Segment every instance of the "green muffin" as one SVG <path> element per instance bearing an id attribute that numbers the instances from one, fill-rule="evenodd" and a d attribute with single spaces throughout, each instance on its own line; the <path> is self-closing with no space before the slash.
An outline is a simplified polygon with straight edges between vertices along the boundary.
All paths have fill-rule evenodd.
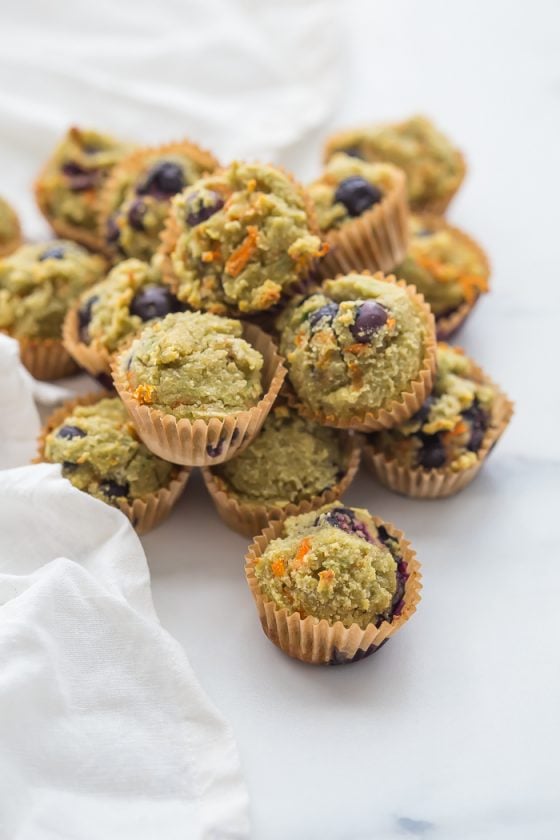
<path id="1" fill-rule="evenodd" d="M 15 211 L 7 201 L 0 197 L 0 257 L 10 254 L 20 245 L 21 239 L 21 233 L 19 220 Z"/>
<path id="2" fill-rule="evenodd" d="M 209 314 L 187 312 L 171 314 L 146 326 L 123 356 L 120 363 L 125 372 L 129 389 L 140 404 L 147 405 L 180 419 L 198 419 L 223 418 L 228 415 L 246 410 L 257 404 L 263 392 L 261 376 L 264 361 L 262 355 L 242 338 L 243 330 L 240 322 Z"/>
<path id="3" fill-rule="evenodd" d="M 367 510 L 345 507 L 339 502 L 314 512 L 285 519 L 280 536 L 270 542 L 255 564 L 254 574 L 264 599 L 273 602 L 277 609 L 299 614 L 303 620 L 308 616 L 334 624 L 340 620 L 347 628 L 356 623 L 360 628 L 390 620 L 402 601 L 406 576 L 401 559 L 399 545 L 383 528 L 378 528 Z"/>
<path id="4" fill-rule="evenodd" d="M 0 260 L 0 328 L 7 331 L 16 338 L 60 338 L 62 323 L 68 309 L 78 298 L 82 291 L 95 283 L 105 273 L 106 263 L 102 257 L 90 253 L 76 243 L 63 240 L 55 240 L 47 243 L 24 245 L 11 255 Z"/>
<path id="5" fill-rule="evenodd" d="M 393 164 L 406 172 L 409 199 L 412 209 L 443 212 L 462 182 L 465 172 L 465 165 L 462 155 L 431 121 L 420 115 L 397 123 L 368 126 L 359 129 L 342 131 L 334 135 L 328 140 L 325 152 L 327 160 L 336 152 L 342 152 L 370 162 L 386 161 Z"/>
<path id="6" fill-rule="evenodd" d="M 425 361 L 427 341 L 434 331 L 429 315 L 407 291 L 382 275 L 351 274 L 334 280 L 325 281 L 317 292 L 294 302 L 278 319 L 277 326 L 281 333 L 280 348 L 288 363 L 289 379 L 299 399 L 312 414 L 347 421 L 384 408 L 402 395 L 418 377 Z"/>
<path id="7" fill-rule="evenodd" d="M 316 236 L 307 201 L 301 188 L 283 171 L 271 166 L 235 162 L 226 169 L 202 179 L 173 200 L 162 251 L 165 255 L 164 272 L 179 298 L 193 308 L 207 310 L 217 314 L 248 313 L 266 310 L 278 303 L 282 295 L 299 282 L 307 278 L 316 258 L 322 254 L 320 239 Z"/>
<path id="8" fill-rule="evenodd" d="M 168 485 L 178 470 L 174 465 L 155 456 L 139 439 L 124 406 L 118 398 L 107 398 L 93 404 L 75 407 L 69 415 L 46 436 L 44 447 L 44 456 L 47 461 L 62 464 L 62 472 L 78 489 L 117 507 L 123 501 L 131 503 L 138 498 L 142 499 Z"/>

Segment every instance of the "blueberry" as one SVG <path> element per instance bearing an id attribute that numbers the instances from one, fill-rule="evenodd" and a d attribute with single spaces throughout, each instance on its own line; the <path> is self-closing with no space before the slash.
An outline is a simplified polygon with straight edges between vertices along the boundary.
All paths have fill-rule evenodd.
<path id="1" fill-rule="evenodd" d="M 434 401 L 434 397 L 430 394 L 423 403 L 420 408 L 413 416 L 410 421 L 415 421 L 422 424 L 428 419 L 430 411 Z"/>
<path id="2" fill-rule="evenodd" d="M 89 336 L 88 327 L 91 320 L 92 308 L 99 299 L 99 298 L 96 294 L 85 301 L 78 311 L 79 337 L 81 342 L 85 344 L 89 344 Z"/>
<path id="3" fill-rule="evenodd" d="M 114 217 L 110 217 L 107 222 L 106 229 L 106 240 L 108 244 L 116 244 L 120 237 L 120 230 Z"/>
<path id="4" fill-rule="evenodd" d="M 361 151 L 359 147 L 349 147 L 342 150 L 345 155 L 352 157 L 359 159 L 364 159 L 364 156 Z"/>
<path id="5" fill-rule="evenodd" d="M 186 220 L 189 226 L 193 227 L 198 225 L 205 221 L 221 209 L 224 205 L 224 200 L 220 194 L 211 190 L 204 190 L 203 192 L 197 191 L 193 192 L 188 196 L 186 204 Z"/>
<path id="6" fill-rule="evenodd" d="M 313 331 L 320 327 L 329 326 L 332 324 L 339 311 L 339 305 L 335 302 L 330 302 L 313 311 L 308 315 L 308 320 L 310 327 Z"/>
<path id="7" fill-rule="evenodd" d="M 223 449 L 224 441 L 220 439 L 215 445 L 211 444 L 207 444 L 206 451 L 209 457 L 213 458 L 217 457 L 222 454 Z"/>
<path id="8" fill-rule="evenodd" d="M 172 312 L 180 311 L 181 307 L 180 303 L 167 287 L 161 286 L 148 286 L 139 290 L 131 301 L 130 308 L 130 313 L 139 317 L 145 322 L 154 318 L 162 318 Z"/>
<path id="9" fill-rule="evenodd" d="M 99 484 L 100 491 L 108 497 L 124 497 L 128 496 L 129 490 L 129 485 L 127 481 L 121 484 L 109 479 Z"/>
<path id="10" fill-rule="evenodd" d="M 325 524 L 338 528 L 348 534 L 356 534 L 372 544 L 373 540 L 365 525 L 357 519 L 356 514 L 350 508 L 339 507 L 331 510 L 325 514 L 321 514 L 315 521 L 314 525 Z"/>
<path id="11" fill-rule="evenodd" d="M 62 167 L 62 171 L 69 179 L 71 190 L 78 192 L 92 189 L 99 185 L 100 178 L 100 174 L 98 170 L 94 169 L 85 169 L 75 162 L 67 162 Z"/>
<path id="12" fill-rule="evenodd" d="M 382 200 L 383 194 L 379 188 L 360 176 L 351 176 L 341 181 L 335 193 L 335 202 L 343 204 L 350 216 L 354 217 L 359 216 L 374 205 Z"/>
<path id="13" fill-rule="evenodd" d="M 183 170 L 177 163 L 166 161 L 155 164 L 148 173 L 145 180 L 137 189 L 137 195 L 151 195 L 157 198 L 167 198 L 172 196 L 181 191 L 185 185 L 185 178 Z"/>
<path id="14" fill-rule="evenodd" d="M 368 300 L 359 306 L 354 323 L 350 328 L 350 330 L 355 340 L 360 343 L 368 343 L 373 336 L 387 321 L 388 317 L 388 313 L 385 307 L 373 300 Z"/>
<path id="15" fill-rule="evenodd" d="M 62 464 L 63 469 L 65 473 L 74 473 L 77 469 L 79 465 L 76 463 L 69 461 L 63 461 Z"/>
<path id="16" fill-rule="evenodd" d="M 143 219 L 147 209 L 145 203 L 141 200 L 136 198 L 131 205 L 128 212 L 128 222 L 133 229 L 140 232 L 144 230 Z"/>
<path id="17" fill-rule="evenodd" d="M 58 431 L 56 436 L 60 438 L 66 439 L 70 440 L 77 437 L 82 438 L 86 436 L 87 432 L 80 428 L 76 426 L 68 425 L 63 425 Z"/>
<path id="18" fill-rule="evenodd" d="M 418 459 L 419 465 L 427 469 L 432 469 L 442 467 L 446 460 L 446 452 L 441 437 L 440 432 L 432 435 L 423 434 L 419 435 L 422 445 L 418 455 Z"/>
<path id="19" fill-rule="evenodd" d="M 39 257 L 39 261 L 44 261 L 48 259 L 52 259 L 59 260 L 64 259 L 65 255 L 65 251 L 63 247 L 57 246 L 53 246 L 43 252 Z"/>
<path id="20" fill-rule="evenodd" d="M 462 413 L 462 417 L 469 422 L 471 430 L 469 440 L 467 443 L 467 449 L 474 452 L 478 452 L 482 444 L 488 425 L 489 418 L 487 413 L 480 405 L 476 399 L 472 405 Z"/>
<path id="21" fill-rule="evenodd" d="M 397 584 L 395 593 L 392 599 L 391 608 L 391 617 L 400 613 L 404 604 L 405 585 L 409 575 L 408 574 L 407 564 L 400 558 L 397 559 L 396 582 Z"/>

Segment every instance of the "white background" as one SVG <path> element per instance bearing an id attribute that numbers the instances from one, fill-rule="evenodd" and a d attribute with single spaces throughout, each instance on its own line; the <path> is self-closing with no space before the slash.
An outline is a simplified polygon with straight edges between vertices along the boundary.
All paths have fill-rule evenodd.
<path id="1" fill-rule="evenodd" d="M 338 106 L 331 124 L 282 156 L 304 178 L 317 172 L 322 135 L 332 127 L 421 111 L 435 118 L 460 144 L 469 160 L 469 176 L 449 215 L 487 246 L 494 266 L 492 289 L 460 336 L 461 343 L 517 401 L 515 420 L 476 483 L 455 499 L 438 502 L 407 501 L 380 489 L 364 473 L 346 497 L 402 527 L 417 549 L 424 571 L 424 596 L 417 613 L 403 631 L 374 657 L 349 667 L 313 669 L 287 659 L 263 637 L 242 571 L 246 541 L 227 530 L 216 518 L 198 475 L 169 523 L 143 540 L 152 571 L 155 604 L 163 624 L 183 645 L 204 688 L 234 727 L 250 791 L 255 840 L 387 840 L 409 836 L 440 840 L 555 840 L 560 834 L 559 539 L 560 466 L 558 344 L 560 292 L 558 213 L 560 146 L 560 7 L 553 0 L 452 3 L 434 0 L 353 0 L 341 4 L 335 39 L 331 28 L 318 29 L 320 45 L 293 32 L 305 81 L 305 51 L 324 62 L 328 85 L 317 80 L 317 103 L 331 93 L 340 55 L 343 73 Z M 36 80 L 41 68 L 31 40 L 26 47 L 26 5 L 41 14 L 38 0 L 11 11 L 20 18 L 20 41 L 3 43 L 0 146 L 6 190 L 24 209 L 32 227 L 31 201 L 19 196 L 68 114 L 68 99 L 51 100 L 53 81 L 69 53 L 87 54 L 96 31 L 82 5 L 83 40 L 67 45 L 67 19 L 45 22 L 53 37 L 41 59 L 55 56 L 58 65 L 42 88 Z M 120 20 L 121 61 L 140 82 L 120 92 L 108 81 L 104 96 L 78 107 L 77 119 L 106 107 L 105 126 L 130 124 L 130 135 L 155 139 L 177 130 L 172 108 L 151 98 L 149 63 L 135 62 L 134 39 L 149 39 L 149 27 L 143 28 L 144 3 L 129 8 L 130 41 Z M 177 63 L 182 52 L 173 40 L 173 20 L 192 4 L 171 2 L 153 35 L 154 67 L 174 43 Z M 196 98 L 196 80 L 185 79 L 184 108 Z M 125 8 L 102 2 L 93 7 L 94 24 L 100 11 Z M 198 69 L 213 61 L 212 51 L 200 50 Z M 305 3 L 285 3 L 286 23 L 294 7 Z M 29 127 L 25 140 L 13 126 Z M 100 69 L 106 68 L 106 56 L 98 54 Z"/>

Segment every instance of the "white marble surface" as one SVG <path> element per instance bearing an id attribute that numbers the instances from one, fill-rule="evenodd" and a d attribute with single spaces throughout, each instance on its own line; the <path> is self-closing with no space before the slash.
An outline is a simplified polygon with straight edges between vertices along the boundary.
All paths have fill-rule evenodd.
<path id="1" fill-rule="evenodd" d="M 560 268 L 558 240 L 560 60 L 558 3 L 451 2 L 347 1 L 339 38 L 347 56 L 345 92 L 336 119 L 337 125 L 425 110 L 461 141 L 470 162 L 469 178 L 450 216 L 478 236 L 490 251 L 494 267 L 492 291 L 461 335 L 461 342 L 517 400 L 517 416 L 478 481 L 457 498 L 433 503 L 402 499 L 376 487 L 364 473 L 347 498 L 397 523 L 413 541 L 424 567 L 424 596 L 416 615 L 396 638 L 373 658 L 352 666 L 319 670 L 288 660 L 263 637 L 241 572 L 245 542 L 216 520 L 198 476 L 169 524 L 144 539 L 152 571 L 155 602 L 163 624 L 182 642 L 204 687 L 234 726 L 250 788 L 255 840 L 390 840 L 407 836 L 441 840 L 551 840 L 560 837 L 560 693 L 558 588 L 560 584 L 558 521 L 560 482 L 558 343 Z M 308 175 L 319 153 L 319 140 L 313 137 L 305 150 L 295 150 L 288 160 Z"/>

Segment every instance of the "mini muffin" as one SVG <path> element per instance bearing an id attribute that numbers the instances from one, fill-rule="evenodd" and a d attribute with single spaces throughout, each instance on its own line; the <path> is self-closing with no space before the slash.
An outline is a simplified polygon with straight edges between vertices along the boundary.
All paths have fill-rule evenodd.
<path id="1" fill-rule="evenodd" d="M 0 257 L 10 254 L 20 246 L 22 241 L 20 223 L 17 214 L 8 202 L 0 196 Z"/>
<path id="2" fill-rule="evenodd" d="M 256 539 L 247 554 L 246 574 L 266 635 L 285 652 L 294 657 L 315 664 L 337 664 L 358 660 L 376 651 L 413 613 L 419 600 L 420 578 L 419 567 L 414 554 L 401 533 L 362 509 L 344 507 L 340 502 L 316 511 L 289 518 L 282 522 L 275 522 Z"/>
<path id="3" fill-rule="evenodd" d="M 46 163 L 35 184 L 35 194 L 39 208 L 51 226 L 59 236 L 75 240 L 98 250 L 102 244 L 99 235 L 99 198 L 102 187 L 114 166 L 126 155 L 132 151 L 133 146 L 91 129 L 71 127 Z"/>
<path id="4" fill-rule="evenodd" d="M 20 341 L 22 360 L 36 378 L 57 378 L 73 371 L 77 368 L 62 346 L 61 338 L 62 324 L 68 308 L 76 301 L 82 291 L 95 283 L 103 275 L 106 268 L 105 260 L 97 255 L 93 255 L 76 243 L 62 240 L 55 240 L 47 243 L 24 245 L 11 255 L 0 260 L 0 328 Z"/>
<path id="5" fill-rule="evenodd" d="M 140 532 L 144 532 L 162 521 L 168 514 L 184 488 L 189 472 L 157 457 L 139 440 L 125 408 L 119 399 L 97 394 L 68 403 L 56 412 L 49 420 L 40 440 L 39 459 L 62 464 L 62 475 L 69 479 L 75 487 L 122 510 L 131 520 Z"/>
<path id="6" fill-rule="evenodd" d="M 420 406 L 431 388 L 435 359 L 435 343 L 433 317 L 421 296 L 403 282 L 397 284 L 393 277 L 363 273 L 346 275 L 325 282 L 317 292 L 297 300 L 278 318 L 277 325 L 281 333 L 280 348 L 288 363 L 289 375 L 301 413 L 325 425 L 366 431 L 395 425 L 413 414 Z"/>
<path id="7" fill-rule="evenodd" d="M 79 364 L 95 376 L 110 374 L 110 363 L 112 355 L 126 339 L 139 330 L 146 322 L 163 317 L 172 312 L 182 311 L 184 307 L 164 284 L 156 262 L 146 263 L 133 258 L 117 264 L 104 279 L 82 295 L 77 305 L 67 313 L 64 328 L 64 343 L 66 348 Z"/>
<path id="8" fill-rule="evenodd" d="M 285 374 L 271 339 L 256 327 L 207 313 L 185 312 L 171 314 L 146 326 L 127 349 L 118 355 L 113 363 L 113 375 L 116 387 L 126 404 L 144 442 L 160 456 L 185 464 L 218 463 L 231 457 L 257 433 L 277 394 Z"/>
<path id="9" fill-rule="evenodd" d="M 132 257 L 147 261 L 151 259 L 160 244 L 160 237 L 172 197 L 206 173 L 214 170 L 218 164 L 214 155 L 185 140 L 160 147 L 139 149 L 126 158 L 116 167 L 103 192 L 101 199 L 102 204 L 100 233 L 107 252 L 116 259 Z"/>
<path id="10" fill-rule="evenodd" d="M 220 314 L 252 313 L 269 309 L 279 302 L 282 295 L 307 278 L 317 258 L 323 253 L 317 232 L 311 202 L 302 189 L 287 173 L 273 166 L 235 162 L 225 169 L 204 178 L 174 199 L 163 238 L 164 274 L 179 298 L 192 307 Z"/>
<path id="11" fill-rule="evenodd" d="M 300 416 L 286 405 L 277 404 L 268 416 L 259 435 L 243 453 L 212 470 L 204 470 L 205 482 L 219 513 L 228 525 L 238 532 L 251 536 L 261 531 L 271 519 L 278 519 L 317 508 L 339 497 L 348 488 L 358 468 L 361 446 L 357 438 L 346 433 L 320 426 Z"/>
<path id="12" fill-rule="evenodd" d="M 444 219 L 434 216 L 412 216 L 410 220 L 410 242 L 407 257 L 394 270 L 396 276 L 413 284 L 424 297 L 435 315 L 438 337 L 447 338 L 463 323 L 481 294 L 488 291 L 488 280 L 490 269 L 487 257 L 481 248 L 462 231 L 447 224 Z"/>
<path id="13" fill-rule="evenodd" d="M 320 231 L 326 238 L 329 249 L 319 266 L 324 277 L 332 277 L 341 272 L 366 269 L 374 272 L 378 270 L 389 271 L 405 256 L 408 237 L 408 212 L 406 194 L 406 180 L 403 172 L 390 164 L 382 163 L 371 163 L 340 153 L 333 156 L 328 162 L 320 178 L 313 182 L 308 189 L 315 206 Z"/>
<path id="14" fill-rule="evenodd" d="M 370 435 L 367 449 L 367 461 L 376 476 L 390 488 L 408 495 L 430 498 L 446 496 L 458 491 L 472 480 L 509 422 L 513 408 L 509 400 L 487 376 L 458 348 L 440 344 L 437 351 L 437 372 L 433 390 L 417 413 L 402 425 Z"/>
<path id="15" fill-rule="evenodd" d="M 463 156 L 432 122 L 421 116 L 415 116 L 399 123 L 368 126 L 359 129 L 343 131 L 332 136 L 327 142 L 325 152 L 326 160 L 339 151 L 371 162 L 382 161 L 390 162 L 406 172 L 409 202 L 413 210 L 443 213 L 462 182 L 466 169 Z"/>

